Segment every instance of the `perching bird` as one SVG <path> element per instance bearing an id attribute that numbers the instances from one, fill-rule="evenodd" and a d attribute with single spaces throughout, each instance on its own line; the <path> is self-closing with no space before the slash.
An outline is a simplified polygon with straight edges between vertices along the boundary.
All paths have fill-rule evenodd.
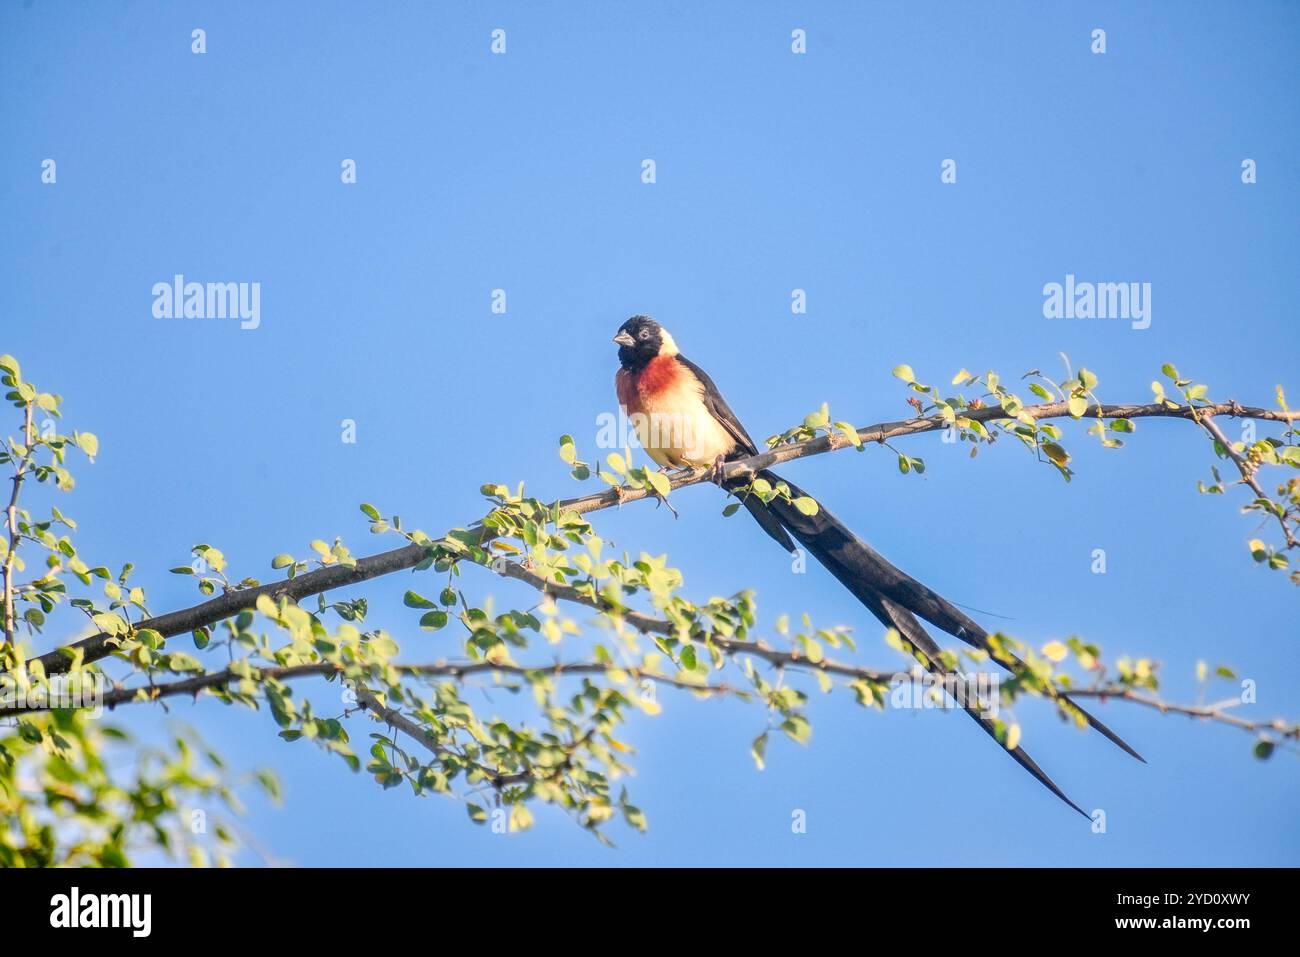
<path id="1" fill-rule="evenodd" d="M 740 497 L 745 507 L 771 537 L 793 553 L 796 539 L 885 625 L 895 629 L 913 648 L 922 665 L 937 677 L 953 677 L 941 659 L 941 650 L 919 621 L 917 616 L 986 653 L 1008 669 L 1022 664 L 1010 651 L 992 646 L 988 632 L 954 605 L 888 562 L 820 505 L 814 515 L 806 515 L 791 503 L 807 493 L 766 469 L 757 474 L 775 488 L 781 483 L 789 488 L 789 500 L 778 496 L 765 504 L 757 495 L 744 493 L 752 476 L 724 481 L 723 486 Z M 637 315 L 624 322 L 615 337 L 621 369 L 616 374 L 617 398 L 650 458 L 662 467 L 712 467 L 719 477 L 723 463 L 757 454 L 758 449 L 707 373 L 680 353 L 671 335 L 649 316 Z M 1138 760 L 1145 761 L 1135 750 L 1067 696 L 1048 684 L 1037 689 L 1078 712 L 1087 723 Z M 1017 762 L 1070 807 L 1087 817 L 1014 741 L 1008 751 Z M 987 714 L 985 704 L 965 694 L 956 702 L 997 740 L 996 724 Z"/>

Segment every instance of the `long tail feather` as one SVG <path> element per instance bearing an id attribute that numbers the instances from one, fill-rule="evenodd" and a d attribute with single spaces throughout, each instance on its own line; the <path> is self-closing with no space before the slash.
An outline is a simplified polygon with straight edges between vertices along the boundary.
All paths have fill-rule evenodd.
<path id="1" fill-rule="evenodd" d="M 986 630 L 958 608 L 928 587 L 900 570 L 854 534 L 828 511 L 820 506 L 816 515 L 806 516 L 783 501 L 775 501 L 767 507 L 780 519 L 782 525 L 808 548 L 833 572 L 838 566 L 854 577 L 864 580 L 879 592 L 948 633 L 984 651 L 1010 671 L 1024 671 L 1024 663 L 1012 653 L 992 646 Z M 1141 754 L 1068 695 L 1048 684 L 1042 690 L 1052 698 L 1064 702 L 1083 717 L 1088 724 L 1135 759 L 1146 763 Z M 805 491 L 786 481 L 793 497 L 806 495 Z M 783 480 L 769 471 L 763 476 L 774 484 Z"/>
<path id="2" fill-rule="evenodd" d="M 935 668 L 941 666 L 938 647 L 917 620 L 916 615 L 966 643 L 989 653 L 991 658 L 1011 671 L 1024 671 L 1025 665 L 1013 654 L 992 644 L 988 632 L 953 604 L 892 564 L 849 530 L 821 505 L 815 515 L 807 516 L 781 499 L 765 505 L 753 495 L 741 499 L 766 532 L 788 550 L 794 551 L 792 535 L 885 625 L 896 628 L 919 652 L 927 669 L 939 675 Z M 1114 732 L 1069 697 L 1048 683 L 1043 690 L 1051 697 L 1077 711 L 1089 725 L 1133 757 L 1145 763 L 1141 755 Z M 1031 774 L 1075 810 L 1084 813 L 1067 798 L 1028 755 L 1018 748 L 1006 750 Z M 773 485 L 783 481 L 795 498 L 807 495 L 803 490 L 767 470 L 760 475 Z M 965 708 L 986 732 L 997 738 L 993 724 L 979 712 Z M 744 482 L 732 482 L 728 486 L 735 492 Z"/>
<path id="3" fill-rule="evenodd" d="M 943 666 L 939 647 L 912 613 L 885 597 L 866 589 L 855 593 L 882 623 L 895 628 L 910 646 L 926 670 L 938 678 L 955 677 L 954 673 Z M 1010 748 L 999 738 L 995 722 L 988 715 L 990 705 L 976 697 L 963 693 L 954 697 L 955 702 L 1023 768 L 1059 799 L 1076 812 L 1091 820 L 1090 816 L 1061 789 L 1018 744 Z"/>

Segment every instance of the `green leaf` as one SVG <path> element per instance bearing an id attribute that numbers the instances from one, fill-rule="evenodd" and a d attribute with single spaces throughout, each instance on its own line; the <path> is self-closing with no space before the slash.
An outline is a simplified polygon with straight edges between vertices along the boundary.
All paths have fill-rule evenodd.
<path id="1" fill-rule="evenodd" d="M 403 601 L 406 607 L 430 609 L 436 607 L 432 601 L 411 590 L 406 590 Z"/>
<path id="2" fill-rule="evenodd" d="M 1043 451 L 1054 464 L 1063 467 L 1068 463 L 1070 457 L 1064 448 L 1055 443 L 1048 442 L 1041 445 Z"/>
<path id="3" fill-rule="evenodd" d="M 1007 728 L 1004 741 L 1003 741 L 1005 748 L 1009 751 L 1015 750 L 1019 743 L 1021 738 L 1021 726 L 1017 723 L 1013 723 Z"/>
<path id="4" fill-rule="evenodd" d="M 798 743 L 805 744 L 811 739 L 811 726 L 806 718 L 798 714 L 792 714 L 782 723 L 781 728 L 787 735 Z"/>
<path id="5" fill-rule="evenodd" d="M 856 429 L 850 423 L 844 422 L 838 422 L 834 425 L 856 448 L 862 449 L 863 443 Z"/>
<path id="6" fill-rule="evenodd" d="M 565 434 L 560 437 L 559 454 L 562 460 L 570 465 L 574 465 L 576 461 L 576 449 L 573 438 L 569 435 Z"/>
<path id="7" fill-rule="evenodd" d="M 648 827 L 644 813 L 638 808 L 629 804 L 624 804 L 622 808 L 626 822 L 631 826 L 644 833 Z"/>
<path id="8" fill-rule="evenodd" d="M 1074 418 L 1078 418 L 1082 416 L 1088 407 L 1088 401 L 1086 397 L 1079 395 L 1069 397 L 1068 406 L 1069 414 Z"/>
<path id="9" fill-rule="evenodd" d="M 360 505 L 361 511 L 369 518 L 373 521 L 377 521 L 381 519 L 381 513 L 372 505 L 364 503 Z"/>
<path id="10" fill-rule="evenodd" d="M 174 672 L 183 672 L 202 671 L 204 670 L 200 662 L 192 656 L 181 652 L 173 652 L 167 656 L 167 667 Z"/>
<path id="11" fill-rule="evenodd" d="M 87 456 L 93 459 L 98 453 L 99 444 L 96 436 L 92 433 L 76 433 L 75 440 L 78 446 Z"/>
<path id="12" fill-rule="evenodd" d="M 812 516 L 817 514 L 819 510 L 819 505 L 814 499 L 808 496 L 802 496 L 793 500 L 793 505 L 803 514 L 807 516 Z"/>
<path id="13" fill-rule="evenodd" d="M 533 822 L 533 818 L 530 810 L 522 803 L 516 803 L 511 808 L 509 819 L 509 831 L 514 832 L 521 831 L 530 828 Z"/>
<path id="14" fill-rule="evenodd" d="M 1267 739 L 1260 739 L 1254 746 L 1253 751 L 1254 755 L 1257 759 L 1264 760 L 1268 759 L 1273 754 L 1275 747 L 1275 743 Z"/>
<path id="15" fill-rule="evenodd" d="M 114 635 L 123 635 L 129 633 L 130 627 L 122 617 L 113 613 L 99 613 L 92 616 L 92 621 L 101 632 Z"/>
<path id="16" fill-rule="evenodd" d="M 765 755 L 768 742 L 768 733 L 764 732 L 752 741 L 751 750 L 751 755 L 759 771 L 765 769 Z"/>
<path id="17" fill-rule="evenodd" d="M 905 364 L 900 364 L 892 369 L 892 375 L 897 378 L 910 384 L 916 382 L 912 366 Z"/>
<path id="18" fill-rule="evenodd" d="M 438 630 L 445 626 L 449 620 L 447 612 L 439 609 L 428 612 L 422 616 L 419 623 L 421 628 L 427 630 Z"/>
<path id="19" fill-rule="evenodd" d="M 805 428 L 815 430 L 828 427 L 829 423 L 829 410 L 827 404 L 823 404 L 820 410 L 806 416 L 803 423 Z"/>
<path id="20" fill-rule="evenodd" d="M 647 472 L 648 482 L 661 497 L 667 497 L 671 490 L 671 483 L 668 477 L 664 473 L 657 470 L 651 470 Z"/>
<path id="21" fill-rule="evenodd" d="M 273 569 L 278 569 L 293 565 L 295 561 L 292 555 L 286 554 L 279 554 L 273 558 L 271 565 Z"/>

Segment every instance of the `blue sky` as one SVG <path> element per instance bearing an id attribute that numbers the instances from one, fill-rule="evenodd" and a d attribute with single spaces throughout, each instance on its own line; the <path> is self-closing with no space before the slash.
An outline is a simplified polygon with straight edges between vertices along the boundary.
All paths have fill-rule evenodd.
<path id="1" fill-rule="evenodd" d="M 0 5 L 0 331 L 32 380 L 63 393 L 68 423 L 98 433 L 103 451 L 65 507 L 81 521 L 81 547 L 107 564 L 136 561 L 156 612 L 193 603 L 189 584 L 165 573 L 202 540 L 223 547 L 237 573 L 269 577 L 269 557 L 342 534 L 357 553 L 377 548 L 356 505 L 369 500 L 431 532 L 478 517 L 480 483 L 524 481 L 543 498 L 576 493 L 554 451 L 564 431 L 590 451 L 599 414 L 613 409 L 614 330 L 628 314 L 651 312 L 712 375 L 756 436 L 788 428 L 821 403 L 858 424 L 906 416 L 896 363 L 943 382 L 959 368 L 1059 372 L 1058 351 L 1098 372 L 1103 400 L 1144 401 L 1162 362 L 1171 361 L 1225 398 L 1268 405 L 1278 383 L 1298 394 L 1300 8 L 1293 4 L 632 4 L 34 3 Z M 1095 836 L 958 714 L 860 711 L 844 693 L 813 701 L 811 746 L 776 741 L 760 774 L 747 751 L 764 718 L 752 707 L 667 697 L 663 716 L 633 719 L 634 797 L 651 821 L 647 836 L 623 832 L 610 852 L 550 811 L 526 834 L 499 837 L 469 824 L 459 804 L 380 789 L 309 747 L 282 744 L 269 717 L 207 704 L 175 708 L 239 765 L 276 764 L 287 783 L 283 808 L 254 803 L 245 824 L 276 857 L 302 864 L 598 864 L 1163 865 L 1300 863 L 1294 808 L 1300 765 L 1290 753 L 1258 763 L 1244 733 L 1110 704 L 1101 714 L 1149 758 L 1143 768 L 1100 739 L 1063 727 L 1041 703 L 1018 708 L 1028 749 L 1081 805 L 1107 810 L 1108 833 Z M 1144 422 L 1123 451 L 1103 453 L 1075 429 L 1077 477 L 1070 485 L 1007 443 L 972 460 L 930 435 L 904 443 L 929 466 L 924 476 L 901 476 L 886 450 L 818 457 L 788 472 L 897 563 L 955 600 L 1008 617 L 985 620 L 1035 644 L 1076 633 L 1108 652 L 1159 658 L 1170 700 L 1196 700 L 1195 661 L 1226 662 L 1258 683 L 1260 717 L 1300 710 L 1293 585 L 1252 565 L 1244 548 L 1257 523 L 1194 489 L 1213 463 L 1205 440 L 1181 422 Z M 649 506 L 598 515 L 597 528 L 621 547 L 670 555 L 698 599 L 755 586 L 768 622 L 785 610 L 856 627 L 862 663 L 893 664 L 875 621 L 819 569 L 799 576 L 755 526 L 721 518 L 721 493 L 704 486 L 679 495 L 680 522 Z M 261 283 L 261 326 L 153 318 L 151 286 L 178 273 L 199 280 Z M 1065 279 L 1152 283 L 1152 324 L 1043 318 L 1042 287 Z M 399 576 L 368 587 L 376 625 L 410 630 Z M 436 636 L 407 633 L 411 657 L 445 656 Z M 532 598 L 486 575 L 470 582 L 508 602 Z M 1107 550 L 1107 575 L 1090 573 L 1092 549 Z M 807 314 L 790 313 L 792 289 L 807 290 Z M 792 29 L 807 30 L 807 54 L 791 54 Z M 342 419 L 357 421 L 357 444 L 340 442 Z M 494 28 L 506 30 L 506 55 L 488 50 Z M 1106 54 L 1090 53 L 1092 29 L 1106 30 Z M 57 161 L 57 184 L 41 184 L 43 159 Z M 191 53 L 192 29 L 206 29 L 207 53 Z M 957 183 L 939 183 L 944 159 L 957 161 Z M 790 833 L 794 808 L 807 812 L 807 834 Z M 342 160 L 356 160 L 357 183 L 340 183 Z M 1256 160 L 1258 183 L 1240 182 L 1244 158 Z M 508 294 L 505 316 L 489 311 L 495 288 Z M 640 182 L 645 158 L 656 160 L 657 183 Z"/>

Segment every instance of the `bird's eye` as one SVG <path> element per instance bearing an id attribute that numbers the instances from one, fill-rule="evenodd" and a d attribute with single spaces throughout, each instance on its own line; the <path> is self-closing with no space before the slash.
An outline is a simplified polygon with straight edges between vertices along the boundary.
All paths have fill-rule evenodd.
<path id="1" fill-rule="evenodd" d="M 649 339 L 649 330 L 642 330 L 639 334 L 638 338 L 644 341 Z"/>

